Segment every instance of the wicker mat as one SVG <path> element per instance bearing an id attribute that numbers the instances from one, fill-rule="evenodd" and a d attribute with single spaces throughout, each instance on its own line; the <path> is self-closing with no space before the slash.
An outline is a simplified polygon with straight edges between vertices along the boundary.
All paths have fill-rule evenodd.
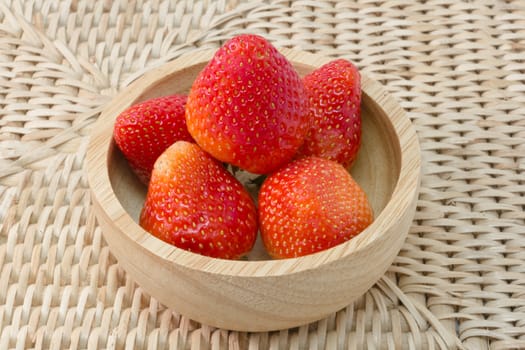
<path id="1" fill-rule="evenodd" d="M 100 349 L 104 348 L 197 349 L 427 349 L 525 349 L 525 3 L 521 1 L 473 0 L 434 0 L 418 3 L 408 0 L 316 1 L 181 1 L 1 0 L 0 11 L 0 349 Z M 212 328 L 193 321 L 161 305 L 130 280 L 108 250 L 91 209 L 84 160 L 90 127 L 113 95 L 143 73 L 190 50 L 218 47 L 225 39 L 242 32 L 260 33 L 280 47 L 290 47 L 353 60 L 363 71 L 386 86 L 407 111 L 418 132 L 423 155 L 423 178 L 417 213 L 405 245 L 386 275 L 355 303 L 321 321 L 293 329 L 267 333 L 242 333 Z"/>

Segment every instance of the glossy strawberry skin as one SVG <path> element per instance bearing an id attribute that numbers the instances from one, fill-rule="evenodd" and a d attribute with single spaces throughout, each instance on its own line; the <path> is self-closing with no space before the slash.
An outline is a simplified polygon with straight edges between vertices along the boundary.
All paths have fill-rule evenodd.
<path id="1" fill-rule="evenodd" d="M 230 163 L 250 172 L 260 174 L 268 173 L 287 163 L 296 153 L 303 142 L 310 125 L 308 114 L 308 102 L 302 81 L 289 61 L 262 37 L 255 35 L 239 35 L 225 43 L 201 72 L 193 83 L 188 99 L 186 118 L 189 132 L 200 146 L 219 160 Z"/>
<path id="2" fill-rule="evenodd" d="M 114 126 L 114 139 L 117 145 L 124 155 L 133 171 L 144 184 L 148 184 L 155 161 L 165 149 L 178 140 L 192 141 L 191 136 L 187 130 L 185 118 L 185 107 L 187 96 L 181 95 L 170 95 L 144 101 L 136 104 L 127 109 L 117 117 Z"/>
<path id="3" fill-rule="evenodd" d="M 236 179 L 216 160 L 193 143 L 179 141 L 172 145 L 160 156 L 155 164 L 147 195 L 140 218 L 140 224 L 144 229 L 162 240 L 185 250 L 211 257 L 236 260 L 252 249 L 257 233 L 257 213 L 252 199 L 240 182 Z"/>
<path id="4" fill-rule="evenodd" d="M 304 155 L 314 155 L 334 160 L 342 164 L 346 167 L 350 167 L 355 161 L 361 142 L 361 84 L 359 71 L 355 65 L 345 59 L 337 59 L 322 66 L 304 77 L 303 80 L 309 99 L 310 112 L 313 123 L 300 153 Z"/>
<path id="5" fill-rule="evenodd" d="M 261 234 L 266 248 L 271 257 L 279 259 L 303 256 L 327 249 L 350 239 L 364 230 L 373 221 L 373 213 L 365 193 L 342 165 L 334 161 L 323 158 L 310 156 L 301 158 L 287 165 L 268 177 L 263 184 L 259 193 L 259 218 Z"/>

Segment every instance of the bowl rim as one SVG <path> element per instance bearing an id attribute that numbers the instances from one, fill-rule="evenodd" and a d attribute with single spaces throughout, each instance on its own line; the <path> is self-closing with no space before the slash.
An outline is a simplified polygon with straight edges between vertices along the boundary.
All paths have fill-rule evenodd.
<path id="1" fill-rule="evenodd" d="M 241 277 L 255 277 L 288 275 L 314 269 L 322 265 L 330 264 L 344 257 L 366 248 L 378 238 L 382 232 L 395 225 L 400 220 L 399 216 L 391 213 L 402 213 L 409 209 L 414 197 L 418 195 L 420 182 L 421 163 L 419 143 L 415 129 L 402 108 L 383 86 L 361 72 L 362 94 L 373 100 L 383 112 L 388 116 L 398 140 L 401 151 L 399 175 L 390 199 L 381 212 L 365 230 L 350 240 L 323 251 L 301 257 L 276 260 L 247 261 L 243 260 L 227 260 L 208 257 L 181 249 L 164 242 L 145 231 L 127 212 L 113 191 L 107 166 L 108 154 L 112 146 L 113 126 L 116 116 L 134 102 L 147 90 L 155 86 L 159 77 L 166 77 L 177 71 L 207 63 L 213 56 L 216 49 L 206 49 L 193 51 L 182 55 L 178 58 L 146 73 L 134 81 L 115 96 L 101 113 L 93 127 L 86 154 L 87 172 L 92 201 L 103 213 L 111 221 L 129 238 L 152 254 L 168 262 L 188 269 L 208 273 Z M 280 52 L 295 65 L 301 65 L 318 67 L 331 61 L 335 58 L 288 48 L 278 48 Z"/>

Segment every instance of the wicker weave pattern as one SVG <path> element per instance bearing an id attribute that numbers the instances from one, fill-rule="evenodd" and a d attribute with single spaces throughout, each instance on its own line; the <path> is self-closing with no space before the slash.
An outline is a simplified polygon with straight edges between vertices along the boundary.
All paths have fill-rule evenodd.
<path id="1" fill-rule="evenodd" d="M 419 3 L 406 0 L 384 1 L 170 1 L 166 0 L 102 1 L 2 1 L 0 9 L 0 348 L 71 349 L 125 348 L 236 349 L 434 348 L 499 349 L 525 348 L 525 6 L 522 1 L 471 1 L 437 0 Z M 416 217 L 406 244 L 388 273 L 356 303 L 314 324 L 279 332 L 250 334 L 214 329 L 194 322 L 161 305 L 133 283 L 115 261 L 104 242 L 92 212 L 83 164 L 90 126 L 113 94 L 144 72 L 190 50 L 218 47 L 224 40 L 243 31 L 262 34 L 279 46 L 296 48 L 354 60 L 362 70 L 383 83 L 399 99 L 416 126 L 423 153 L 423 181 Z"/>

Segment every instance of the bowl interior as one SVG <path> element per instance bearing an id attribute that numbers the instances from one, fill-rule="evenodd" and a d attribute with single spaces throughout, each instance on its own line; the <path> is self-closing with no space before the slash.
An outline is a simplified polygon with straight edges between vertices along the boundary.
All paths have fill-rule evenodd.
<path id="1" fill-rule="evenodd" d="M 357 160 L 349 171 L 358 183 L 362 186 L 368 197 L 374 212 L 376 219 L 389 202 L 399 177 L 401 160 L 401 151 L 399 141 L 391 121 L 381 106 L 366 94 L 367 79 L 363 76 L 362 119 L 362 143 Z M 113 165 L 108 169 L 111 185 L 115 194 L 122 206 L 137 223 L 147 190 L 145 186 L 141 184 L 132 172 L 123 156 L 116 146 L 113 141 L 109 149 L 107 163 Z M 188 94 L 193 81 L 205 64 L 200 63 L 175 72 L 164 77 L 152 85 L 133 101 L 128 101 L 132 104 L 151 98 L 177 93 Z M 249 260 L 265 260 L 269 259 L 259 238 L 254 248 L 247 258 Z M 306 74 L 317 67 L 296 63 L 295 67 L 301 76 Z"/>

